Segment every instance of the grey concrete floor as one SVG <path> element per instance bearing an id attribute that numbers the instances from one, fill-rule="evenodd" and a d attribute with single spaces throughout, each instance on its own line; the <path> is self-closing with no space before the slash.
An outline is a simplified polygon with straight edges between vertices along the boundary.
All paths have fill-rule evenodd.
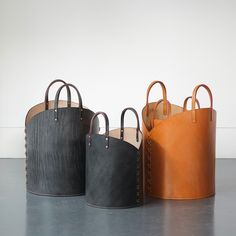
<path id="1" fill-rule="evenodd" d="M 187 236 L 236 235 L 236 159 L 218 159 L 217 164 L 216 179 L 217 193 L 215 197 L 202 200 L 186 201 L 167 201 L 151 199 L 147 199 L 146 205 L 136 208 L 117 210 L 109 210 L 94 208 L 87 206 L 83 196 L 79 197 L 60 198 L 46 197 L 42 197 L 26 193 L 25 182 L 25 159 L 0 159 L 0 236 L 66 236 L 78 236 L 82 235 L 87 236 L 129 236 L 133 235 L 138 236 L 156 236 L 160 235 L 169 236 Z"/>

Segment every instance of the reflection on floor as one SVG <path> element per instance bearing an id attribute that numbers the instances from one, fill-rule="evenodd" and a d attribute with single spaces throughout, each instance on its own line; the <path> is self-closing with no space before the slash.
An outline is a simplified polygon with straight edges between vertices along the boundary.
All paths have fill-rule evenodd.
<path id="1" fill-rule="evenodd" d="M 0 235 L 3 236 L 54 236 L 52 235 L 61 236 L 90 236 L 94 235 L 99 236 L 128 236 L 132 235 L 137 236 L 155 236 L 159 235 L 170 236 L 192 236 L 231 235 L 236 235 L 236 225 L 235 221 L 236 215 L 236 159 L 217 159 L 217 179 L 217 194 L 215 197 L 201 200 L 187 201 L 165 201 L 153 199 L 147 199 L 146 205 L 136 208 L 117 210 L 107 210 L 94 208 L 87 206 L 83 196 L 63 198 L 55 197 L 42 197 L 26 193 L 25 186 L 25 163 L 24 159 L 0 159 Z"/>

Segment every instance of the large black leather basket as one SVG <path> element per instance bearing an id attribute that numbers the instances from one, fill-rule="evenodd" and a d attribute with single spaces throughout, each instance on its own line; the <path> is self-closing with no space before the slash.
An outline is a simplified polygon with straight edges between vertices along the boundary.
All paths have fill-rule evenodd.
<path id="1" fill-rule="evenodd" d="M 107 115 L 103 112 L 99 112 L 94 115 L 91 121 L 90 130 L 89 134 L 86 137 L 86 200 L 89 205 L 104 208 L 126 208 L 138 206 L 143 203 L 143 175 L 142 142 L 142 134 L 140 130 L 139 120 L 137 112 L 132 108 L 125 108 L 121 115 L 121 128 L 109 131 L 109 121 Z M 124 128 L 124 115 L 127 110 L 133 111 L 137 119 L 137 128 Z M 95 120 L 100 113 L 105 118 L 106 128 L 105 134 L 101 134 L 95 133 L 93 127 L 95 123 Z"/>
<path id="2" fill-rule="evenodd" d="M 61 80 L 54 80 L 49 86 L 46 91 L 44 103 L 39 104 L 30 109 L 26 117 L 26 165 L 27 191 L 38 195 L 61 196 L 68 196 L 81 195 L 85 193 L 85 137 L 89 130 L 90 122 L 94 114 L 91 110 L 83 107 L 82 98 L 77 88 L 71 84 L 67 84 Z M 60 82 L 64 83 L 57 91 L 54 101 L 48 101 L 48 95 L 49 89 L 55 82 Z M 71 102 L 71 95 L 70 88 L 74 88 L 78 96 L 79 103 Z M 67 101 L 59 100 L 60 93 L 63 88 L 67 88 Z M 97 130 L 99 126 L 98 119 L 94 122 L 95 124 L 94 129 Z"/>

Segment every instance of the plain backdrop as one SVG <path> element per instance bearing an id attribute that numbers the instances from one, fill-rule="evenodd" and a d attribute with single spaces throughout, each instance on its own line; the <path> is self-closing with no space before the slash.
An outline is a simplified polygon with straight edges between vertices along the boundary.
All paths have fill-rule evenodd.
<path id="1" fill-rule="evenodd" d="M 0 157 L 24 157 L 24 119 L 27 112 L 33 105 L 43 101 L 46 87 L 53 79 L 60 78 L 76 85 L 80 91 L 85 105 L 94 111 L 104 110 L 109 116 L 111 127 L 118 127 L 120 123 L 120 114 L 123 108 L 131 106 L 138 110 L 141 119 L 141 110 L 145 103 L 146 88 L 154 80 L 160 80 L 164 82 L 167 88 L 169 101 L 175 104 L 182 105 L 184 98 L 190 95 L 195 85 L 205 83 L 211 88 L 214 98 L 214 108 L 218 111 L 217 124 L 217 157 L 236 157 L 235 141 L 236 137 L 236 114 L 235 110 L 236 68 L 236 0 L 164 0 L 121 0 L 117 1 L 109 0 L 39 0 L 0 0 Z M 209 100 L 205 91 L 200 89 L 198 97 L 202 106 L 209 106 Z M 161 98 L 161 89 L 157 86 L 152 91 L 150 98 L 154 102 Z M 133 115 L 127 113 L 126 126 L 136 126 Z M 51 90 L 50 98 L 54 98 L 56 87 Z M 66 97 L 64 92 L 61 97 Z"/>

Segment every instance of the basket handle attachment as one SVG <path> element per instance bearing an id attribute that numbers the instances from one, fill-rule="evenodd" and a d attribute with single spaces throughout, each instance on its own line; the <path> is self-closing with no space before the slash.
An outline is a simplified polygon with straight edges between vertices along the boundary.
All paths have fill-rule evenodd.
<path id="1" fill-rule="evenodd" d="M 210 121 L 212 121 L 213 117 L 213 97 L 210 89 L 207 85 L 203 84 L 199 84 L 201 85 L 197 85 L 194 89 L 192 95 L 192 122 L 195 123 L 196 123 L 196 106 L 195 108 L 196 103 L 196 99 L 197 93 L 200 87 L 201 89 L 201 87 L 205 88 L 208 93 L 210 100 Z"/>
<path id="2" fill-rule="evenodd" d="M 164 101 L 165 100 L 161 99 L 156 103 L 153 114 L 153 119 L 151 121 L 152 125 L 151 123 L 152 127 L 154 127 L 154 123 L 155 115 L 157 109 L 160 104 L 164 102 Z M 167 99 L 167 103 L 168 107 L 166 116 L 169 117 L 171 113 L 171 105 L 169 101 Z"/>
<path id="3" fill-rule="evenodd" d="M 65 84 L 61 86 L 58 90 L 55 97 L 54 112 L 54 120 L 57 121 L 58 119 L 58 111 L 59 97 L 62 89 L 65 87 L 70 90 L 69 87 L 70 87 L 74 88 L 78 96 L 79 103 L 80 115 L 80 120 L 84 119 L 83 118 L 82 116 L 83 108 L 82 99 L 80 93 L 77 88 L 77 87 L 72 84 Z M 68 107 L 70 107 L 69 105 Z"/>
<path id="4" fill-rule="evenodd" d="M 183 107 L 183 111 L 187 111 L 187 104 L 190 98 L 191 99 L 193 98 L 190 96 L 188 97 L 184 100 Z M 197 98 L 196 100 L 196 104 L 198 108 L 199 110 L 200 108 L 200 104 Z"/>
<path id="5" fill-rule="evenodd" d="M 47 88 L 45 94 L 44 105 L 45 103 L 45 110 L 48 110 L 49 106 L 49 91 L 52 85 L 56 83 L 60 82 L 64 84 L 66 84 L 66 82 L 65 81 L 60 79 L 55 79 L 57 80 L 52 81 Z M 69 87 L 67 87 L 67 106 L 70 107 L 71 105 L 71 95 Z"/>
<path id="6" fill-rule="evenodd" d="M 160 85 L 162 89 L 163 101 L 164 102 L 163 107 L 163 114 L 166 115 L 167 115 L 168 106 L 167 101 L 167 93 L 166 88 L 163 82 L 159 81 L 155 81 L 153 82 L 149 85 L 149 86 L 147 90 L 146 99 L 146 116 L 149 116 L 149 95 L 152 88 L 155 84 L 159 84 Z"/>
<path id="7" fill-rule="evenodd" d="M 130 107 L 126 108 L 122 111 L 121 116 L 121 124 L 120 135 L 120 139 L 123 140 L 124 138 L 124 117 L 127 110 L 128 112 L 128 110 L 133 112 L 135 116 L 137 121 L 136 136 L 136 141 L 139 142 L 139 136 L 140 126 L 138 114 L 136 110 L 133 108 Z"/>
<path id="8" fill-rule="evenodd" d="M 88 143 L 89 147 L 91 147 L 92 142 L 91 138 L 92 140 L 91 136 L 93 132 L 93 124 L 95 119 L 98 115 L 102 115 L 104 117 L 105 121 L 105 135 L 106 145 L 106 149 L 110 148 L 109 147 L 109 120 L 107 114 L 104 112 L 98 112 L 94 114 L 91 120 L 89 134 L 88 133 L 89 138 L 89 142 Z"/>

